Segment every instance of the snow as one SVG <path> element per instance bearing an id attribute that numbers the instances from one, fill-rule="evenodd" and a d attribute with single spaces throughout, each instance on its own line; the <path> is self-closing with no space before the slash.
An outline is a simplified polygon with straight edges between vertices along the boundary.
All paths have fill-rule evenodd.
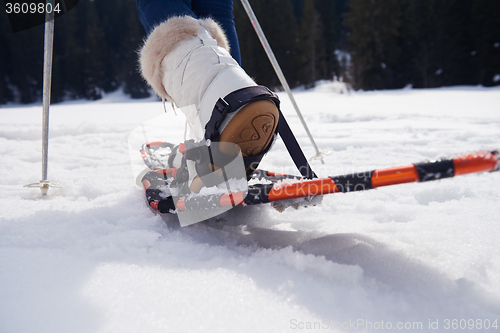
<path id="1" fill-rule="evenodd" d="M 500 318 L 500 173 L 464 176 L 435 182 L 400 185 L 364 192 L 328 195 L 320 206 L 278 212 L 268 206 L 233 209 L 220 218 L 180 228 L 175 216 L 157 217 L 146 206 L 141 188 L 137 187 L 135 177 L 143 167 L 138 148 L 145 139 L 156 139 L 149 131 L 146 138 L 130 136 L 150 119 L 163 119 L 157 139 L 182 141 L 184 122 L 180 115 L 176 117 L 168 104 L 166 116 L 162 104 L 153 99 L 133 101 L 116 92 L 97 102 L 78 101 L 52 105 L 49 156 L 49 180 L 65 187 L 50 189 L 48 196 L 41 198 L 39 190 L 21 187 L 41 179 L 41 105 L 0 107 L 0 332 L 276 332 L 324 330 L 332 332 L 397 331 L 444 331 L 454 318 L 493 324 Z M 321 177 L 407 164 L 483 149 L 500 148 L 500 88 L 458 87 L 423 90 L 412 89 L 336 94 L 330 83 L 322 82 L 312 90 L 296 91 L 295 97 L 321 151 L 332 151 L 323 164 L 314 160 L 313 167 Z M 296 173 L 281 141 L 277 143 L 260 167 L 280 172 Z M 307 136 L 285 94 L 280 94 L 283 111 L 308 156 L 315 155 Z"/>

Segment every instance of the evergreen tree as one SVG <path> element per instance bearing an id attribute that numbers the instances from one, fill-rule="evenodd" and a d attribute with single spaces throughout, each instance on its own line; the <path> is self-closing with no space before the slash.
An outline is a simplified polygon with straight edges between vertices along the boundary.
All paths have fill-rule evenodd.
<path id="1" fill-rule="evenodd" d="M 488 0 L 384 0 L 252 0 L 252 6 L 289 84 L 293 87 L 300 85 L 311 86 L 319 79 L 330 79 L 335 75 L 340 76 L 345 68 L 337 63 L 335 50 L 349 50 L 353 64 L 352 74 L 355 88 L 370 89 L 400 88 L 410 83 L 415 87 L 436 87 L 446 85 L 469 84 L 500 85 L 500 1 Z M 148 88 L 137 72 L 137 51 L 144 36 L 144 31 L 138 19 L 134 0 L 109 0 L 105 1 L 82 1 L 70 12 L 55 21 L 55 28 L 52 83 L 52 101 L 57 102 L 67 98 L 100 98 L 103 93 L 121 88 L 132 97 L 143 97 L 149 95 Z M 43 66 L 43 26 L 12 34 L 7 16 L 4 12 L 0 24 L 0 104 L 12 101 L 27 103 L 41 101 Z M 240 43 L 243 68 L 259 83 L 279 90 L 280 83 L 241 4 L 235 0 L 234 15 Z"/>
<path id="2" fill-rule="evenodd" d="M 61 18 L 62 23 L 56 20 L 55 36 L 58 43 L 54 44 L 58 60 L 56 65 L 61 67 L 63 86 L 63 97 L 67 97 L 71 99 L 81 98 L 85 98 L 85 69 L 84 64 L 86 59 L 84 45 L 84 32 L 82 28 L 86 24 L 81 14 L 82 12 L 81 3 L 74 10 Z"/>
<path id="3" fill-rule="evenodd" d="M 335 76 L 342 76 L 335 52 L 337 49 L 341 48 L 339 38 L 341 22 L 341 17 L 338 5 L 343 1 L 315 0 L 316 8 L 322 27 L 322 33 L 318 41 L 323 49 L 323 56 L 324 58 L 321 63 L 320 72 L 320 79 L 331 79 Z"/>
<path id="4" fill-rule="evenodd" d="M 488 0 L 473 0 L 471 8 L 471 17 L 469 29 L 473 43 L 473 50 L 471 53 L 471 64 L 474 75 L 474 84 L 481 84 L 487 86 L 500 85 L 500 78 L 497 76 L 494 82 L 495 75 L 500 75 L 500 2 Z"/>
<path id="5" fill-rule="evenodd" d="M 9 73 L 9 80 L 16 89 L 15 93 L 17 101 L 24 103 L 30 103 L 41 100 L 42 91 L 43 63 L 44 26 L 37 26 L 37 27 L 14 34 L 11 40 L 10 49 L 10 58 L 8 71 Z"/>
<path id="6" fill-rule="evenodd" d="M 99 1 L 95 2 L 95 9 L 97 16 L 96 25 L 96 29 L 100 31 L 102 40 L 98 47 L 101 53 L 100 57 L 102 62 L 102 88 L 104 92 L 113 91 L 123 86 L 123 64 L 128 53 L 133 53 L 133 45 L 128 45 L 123 43 L 124 39 L 130 38 L 131 34 L 127 20 L 131 11 L 135 16 L 137 22 L 137 12 L 134 1 Z"/>
<path id="7" fill-rule="evenodd" d="M 439 56 L 438 52 L 439 34 L 436 32 L 441 13 L 438 9 L 438 3 L 434 1 L 423 0 L 421 1 L 414 1 L 408 0 L 403 5 L 403 12 L 405 24 L 402 28 L 402 35 L 400 41 L 402 48 L 402 59 L 400 63 L 399 71 L 403 73 L 407 73 L 407 77 L 403 78 L 416 87 L 427 87 L 435 85 L 435 81 L 439 78 L 443 70 L 438 62 Z"/>
<path id="8" fill-rule="evenodd" d="M 297 52 L 297 26 L 293 12 L 293 8 L 289 1 L 277 0 L 258 0 L 252 2 L 252 7 L 286 78 L 291 86 L 295 86 L 299 84 L 297 74 L 297 64 L 296 60 Z M 266 85 L 273 88 L 280 87 L 279 81 L 251 24 L 243 7 L 239 2 L 235 2 L 234 11 L 235 19 L 242 57 L 242 67 L 260 84 Z"/>
<path id="9" fill-rule="evenodd" d="M 378 2 L 373 0 L 351 0 L 349 3 L 349 9 L 345 21 L 350 33 L 349 37 L 350 47 L 354 69 L 355 88 L 372 89 L 395 88 L 396 86 L 392 76 L 400 53 L 400 49 L 397 40 L 401 23 L 399 1 L 397 0 L 387 0 L 382 2 Z"/>
<path id="10" fill-rule="evenodd" d="M 473 37 L 468 31 L 470 19 L 470 1 L 434 1 L 430 0 L 414 1 L 406 0 L 403 11 L 405 25 L 401 29 L 401 40 L 402 52 L 400 72 L 405 74 L 405 80 L 417 87 L 434 87 L 457 84 L 474 84 L 471 63 L 471 55 L 473 51 Z"/>
<path id="11" fill-rule="evenodd" d="M 106 82 L 105 67 L 106 69 L 106 58 L 108 55 L 108 48 L 104 36 L 105 32 L 100 28 L 96 9 L 93 2 L 87 2 L 87 5 L 85 9 L 86 24 L 85 33 L 85 42 L 84 40 L 86 62 L 84 63 L 85 73 L 84 90 L 85 88 L 85 97 L 89 99 L 94 100 L 101 98 L 105 90 Z"/>
<path id="12" fill-rule="evenodd" d="M 301 54 L 299 71 L 301 82 L 307 87 L 313 87 L 318 79 L 322 78 L 326 70 L 325 65 L 325 42 L 323 38 L 323 27 L 320 16 L 315 7 L 315 0 L 309 0 L 304 3 L 303 15 L 300 28 L 299 37 L 299 53 Z"/>
<path id="13" fill-rule="evenodd" d="M 140 75 L 136 50 L 138 50 L 142 44 L 142 41 L 145 36 L 144 29 L 138 20 L 134 2 L 130 2 L 126 12 L 127 14 L 126 29 L 128 33 L 123 39 L 121 48 L 125 51 L 121 72 L 123 73 L 122 79 L 124 86 L 124 92 L 134 98 L 142 98 L 150 96 L 149 89 L 146 83 Z"/>
<path id="14" fill-rule="evenodd" d="M 5 14 L 0 14 L 4 16 L 0 21 L 0 45 L 4 45 L 0 50 L 0 104 L 4 104 L 13 100 L 13 95 L 11 90 L 9 86 L 9 75 L 8 68 L 10 67 L 11 51 L 9 46 L 11 42 L 11 36 L 10 29 L 7 18 Z"/>

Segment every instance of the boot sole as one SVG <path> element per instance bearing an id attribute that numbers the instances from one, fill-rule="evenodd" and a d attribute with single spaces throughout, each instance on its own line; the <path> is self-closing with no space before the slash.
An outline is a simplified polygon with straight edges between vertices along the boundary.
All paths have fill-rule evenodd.
<path id="1" fill-rule="evenodd" d="M 251 103 L 242 108 L 231 120 L 221 134 L 219 140 L 221 142 L 229 142 L 237 144 L 240 148 L 243 156 L 251 156 L 259 154 L 267 148 L 271 141 L 274 133 L 278 124 L 279 116 L 279 111 L 273 102 L 268 100 L 264 100 Z"/>
<path id="2" fill-rule="evenodd" d="M 243 157 L 251 156 L 259 154 L 267 148 L 271 141 L 279 121 L 279 112 L 274 103 L 268 100 L 263 100 L 250 103 L 241 109 L 231 120 L 222 132 L 219 138 L 219 142 L 225 142 L 237 144 L 240 147 Z M 197 175 L 193 180 L 190 186 L 190 190 L 194 193 L 198 193 L 205 185 Z M 230 155 L 239 153 L 234 151 L 234 145 L 227 146 L 219 145 L 219 149 Z M 247 176 L 257 168 L 257 164 L 246 169 Z"/>

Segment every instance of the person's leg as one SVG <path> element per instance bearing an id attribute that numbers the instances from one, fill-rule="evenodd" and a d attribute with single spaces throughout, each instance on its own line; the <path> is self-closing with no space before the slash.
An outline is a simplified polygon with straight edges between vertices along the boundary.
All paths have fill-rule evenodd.
<path id="1" fill-rule="evenodd" d="M 148 36 L 154 28 L 171 17 L 188 15 L 197 18 L 196 14 L 191 10 L 191 0 L 136 0 L 136 3 L 138 11 L 138 16 L 146 31 Z"/>
<path id="2" fill-rule="evenodd" d="M 185 115 L 194 139 L 198 142 L 229 142 L 240 146 L 247 174 L 251 174 L 271 145 L 279 119 L 278 101 L 276 96 L 264 87 L 259 87 L 238 64 L 228 51 L 229 43 L 222 28 L 211 18 L 198 19 L 188 16 L 176 16 L 171 18 L 157 26 L 148 37 L 140 52 L 140 60 L 142 75 L 159 96 L 175 103 Z M 190 179 L 194 180 L 198 171 L 188 166 Z"/>
<path id="3" fill-rule="evenodd" d="M 189 15 L 195 18 L 201 18 L 210 17 L 216 20 L 222 27 L 230 44 L 231 52 L 232 57 L 241 65 L 241 59 L 238 39 L 235 26 L 233 12 L 233 0 L 136 0 L 139 18 L 146 31 L 148 36 L 155 27 L 169 18 L 175 16 Z"/>
<path id="4" fill-rule="evenodd" d="M 191 3 L 192 11 L 197 17 L 202 18 L 211 17 L 220 24 L 225 33 L 230 45 L 232 57 L 241 65 L 241 59 L 238 39 L 235 26 L 233 12 L 233 0 L 192 0 Z"/>

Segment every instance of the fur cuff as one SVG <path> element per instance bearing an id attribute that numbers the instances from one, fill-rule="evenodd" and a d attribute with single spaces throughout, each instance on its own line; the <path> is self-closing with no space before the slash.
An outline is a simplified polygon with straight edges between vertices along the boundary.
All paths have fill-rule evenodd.
<path id="1" fill-rule="evenodd" d="M 217 41 L 217 44 L 229 51 L 229 44 L 225 35 L 221 27 L 213 20 L 209 18 L 198 20 L 188 16 L 182 16 L 180 17 L 173 17 L 162 23 L 155 28 L 147 38 L 139 52 L 139 58 L 141 73 L 144 78 L 160 97 L 171 100 L 168 94 L 165 90 L 162 84 L 163 73 L 161 63 L 165 56 L 175 49 L 182 41 L 194 36 L 198 35 L 200 25 L 206 29 Z"/>

